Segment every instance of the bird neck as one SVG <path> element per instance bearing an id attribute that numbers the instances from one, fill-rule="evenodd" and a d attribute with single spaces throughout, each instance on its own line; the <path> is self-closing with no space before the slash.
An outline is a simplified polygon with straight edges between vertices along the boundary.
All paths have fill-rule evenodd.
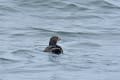
<path id="1" fill-rule="evenodd" d="M 50 41 L 49 44 L 49 46 L 56 46 L 57 42 L 58 41 Z"/>

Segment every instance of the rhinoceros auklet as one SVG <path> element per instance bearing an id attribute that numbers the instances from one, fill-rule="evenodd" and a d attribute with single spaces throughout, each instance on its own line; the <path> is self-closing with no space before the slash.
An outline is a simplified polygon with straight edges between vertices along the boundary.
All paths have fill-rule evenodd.
<path id="1" fill-rule="evenodd" d="M 55 36 L 51 37 L 49 42 L 49 46 L 45 48 L 44 52 L 52 52 L 54 54 L 58 54 L 58 55 L 62 53 L 63 53 L 63 49 L 58 45 L 57 44 L 58 41 L 61 40 L 58 36 Z"/>

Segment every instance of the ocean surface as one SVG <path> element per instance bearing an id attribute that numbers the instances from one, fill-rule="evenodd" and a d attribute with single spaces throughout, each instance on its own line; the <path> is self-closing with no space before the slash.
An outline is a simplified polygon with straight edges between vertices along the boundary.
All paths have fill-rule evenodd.
<path id="1" fill-rule="evenodd" d="M 120 0 L 0 0 L 0 80 L 120 80 Z M 62 40 L 58 44 L 63 47 L 64 54 L 58 56 L 43 52 L 44 49 L 48 44 L 50 37 L 55 35 L 59 36 Z"/>

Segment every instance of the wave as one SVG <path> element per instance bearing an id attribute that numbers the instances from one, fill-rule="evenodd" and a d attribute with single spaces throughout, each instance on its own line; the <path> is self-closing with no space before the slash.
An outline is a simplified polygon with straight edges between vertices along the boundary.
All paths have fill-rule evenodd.
<path id="1" fill-rule="evenodd" d="M 86 42 L 79 44 L 83 46 L 88 46 L 97 47 L 101 47 L 101 45 L 97 43 L 89 42 Z"/>
<path id="2" fill-rule="evenodd" d="M 86 32 L 72 32 L 68 31 L 70 32 L 64 31 L 59 31 L 55 30 L 57 31 L 53 30 L 55 31 L 51 30 L 40 28 L 31 27 L 32 30 L 36 30 L 44 32 L 56 33 L 61 34 L 67 35 L 67 34 L 71 35 L 69 34 L 79 34 L 83 35 L 81 34 L 92 35 L 98 35 L 98 33 Z"/>
<path id="3" fill-rule="evenodd" d="M 78 31 L 80 32 L 72 31 L 62 31 L 56 30 L 52 30 L 48 29 L 50 30 L 46 29 L 45 29 L 37 27 L 28 27 L 32 30 L 36 30 L 40 32 L 49 33 L 55 33 L 63 35 L 70 35 L 74 34 L 79 35 L 120 35 L 120 33 L 118 32 L 102 32 L 104 31 L 100 32 L 90 32 L 92 31 L 88 32 L 90 31 L 86 32 L 82 32 Z"/>
<path id="4" fill-rule="evenodd" d="M 117 4 L 112 2 L 114 1 L 111 2 L 110 0 L 98 0 L 88 1 L 90 2 L 86 4 L 88 5 L 82 3 L 76 2 L 71 2 L 63 1 L 59 1 L 45 0 L 36 0 L 32 1 L 28 0 L 21 0 L 19 1 L 15 1 L 18 6 L 21 7 L 35 8 L 40 9 L 40 7 L 46 9 L 52 9 L 50 8 L 60 10 L 65 12 L 68 11 L 73 11 L 71 12 L 76 11 L 82 11 L 91 10 L 91 7 L 87 6 L 89 5 L 93 5 L 96 6 L 94 7 L 99 6 L 103 8 L 118 8 L 119 10 L 120 6 L 116 5 Z M 16 11 L 14 8 L 13 11 Z M 8 10 L 10 10 L 9 8 Z"/>
<path id="5" fill-rule="evenodd" d="M 59 8 L 60 10 L 65 11 L 83 11 L 90 10 L 90 8 L 88 7 L 83 6 L 73 3 L 69 4 L 68 4 L 61 8 Z"/>
<path id="6" fill-rule="evenodd" d="M 17 56 L 21 57 L 25 57 L 32 58 L 34 56 L 31 54 L 35 52 L 32 51 L 23 49 L 19 49 L 19 50 L 12 51 L 11 53 Z"/>
<path id="7" fill-rule="evenodd" d="M 0 58 L 0 63 L 5 64 L 3 63 L 8 63 L 6 64 L 10 63 L 19 62 L 16 60 L 5 58 Z"/>
<path id="8" fill-rule="evenodd" d="M 61 15 L 57 16 L 59 15 L 49 16 L 42 16 L 34 15 L 30 15 L 30 16 L 43 19 L 57 20 L 74 20 L 87 19 L 104 19 L 102 17 L 95 15 L 84 15 L 86 16 L 82 15 L 73 15 L 67 16 L 69 15 L 65 16 L 63 15 L 59 16 Z"/>
<path id="9" fill-rule="evenodd" d="M 95 4 L 93 5 L 99 6 L 103 8 L 111 8 L 109 9 L 114 8 L 118 8 L 119 10 L 120 7 L 114 4 L 107 0 L 102 0 L 100 1 L 91 1 L 90 4 Z"/>
<path id="10" fill-rule="evenodd" d="M 38 9 L 40 7 L 45 8 L 43 9 L 49 8 L 50 9 L 51 8 L 60 10 L 65 11 L 71 11 L 78 10 L 76 11 L 83 10 L 81 11 L 86 10 L 90 10 L 90 8 L 88 7 L 82 6 L 79 4 L 72 2 L 74 3 L 70 3 L 63 1 L 59 1 L 45 0 L 36 0 L 32 1 L 26 0 L 27 1 L 24 0 L 20 1 L 19 1 L 15 3 L 19 5 L 17 6 L 24 7 L 33 8 L 37 8 Z"/>
<path id="11" fill-rule="evenodd" d="M 10 6 L 6 6 L 0 5 L 0 10 L 3 11 L 13 12 L 11 13 L 16 12 L 21 12 L 19 10 L 14 8 L 15 7 Z"/>
<path id="12" fill-rule="evenodd" d="M 112 6 L 114 8 L 120 8 L 120 6 L 116 5 L 117 2 L 116 0 L 116 3 L 112 2 L 109 0 L 104 0 L 107 4 Z M 114 1 L 115 0 L 113 0 L 113 1 Z"/>

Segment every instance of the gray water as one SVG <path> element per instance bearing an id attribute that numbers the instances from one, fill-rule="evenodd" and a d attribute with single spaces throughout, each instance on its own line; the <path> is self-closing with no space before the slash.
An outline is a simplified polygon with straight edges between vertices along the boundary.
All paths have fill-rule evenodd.
<path id="1" fill-rule="evenodd" d="M 120 80 L 120 23 L 120 0 L 0 0 L 0 80 Z M 49 38 L 54 35 L 59 35 L 62 39 L 58 44 L 62 46 L 64 50 L 64 54 L 59 56 L 48 54 L 50 53 L 44 53 L 43 50 L 48 44 Z"/>

